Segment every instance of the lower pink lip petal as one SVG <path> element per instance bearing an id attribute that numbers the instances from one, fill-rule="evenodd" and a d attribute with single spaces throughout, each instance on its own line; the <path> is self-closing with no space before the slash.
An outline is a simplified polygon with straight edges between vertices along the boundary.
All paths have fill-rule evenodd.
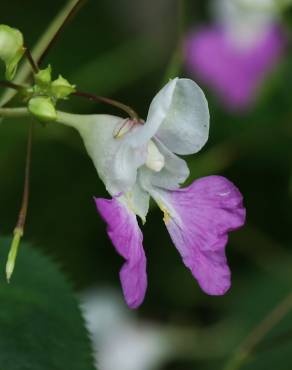
<path id="1" fill-rule="evenodd" d="M 110 199 L 95 198 L 95 202 L 98 210 L 104 220 L 107 224 L 107 232 L 118 253 L 126 260 L 120 271 L 120 277 L 125 299 L 130 308 L 136 308 L 143 302 L 147 286 L 146 259 L 142 244 L 143 236 L 137 222 L 136 216 L 128 208 L 115 198 L 108 200 Z"/>
<path id="2" fill-rule="evenodd" d="M 217 176 L 209 176 L 198 180 L 194 182 L 188 187 L 174 191 L 170 191 L 166 192 L 165 198 L 170 207 L 174 210 L 175 214 L 165 218 L 166 226 L 175 245 L 182 257 L 185 265 L 189 268 L 201 287 L 207 294 L 214 295 L 222 295 L 229 289 L 231 282 L 230 271 L 226 260 L 225 249 L 228 239 L 228 232 L 240 228 L 245 223 L 245 210 L 242 204 L 242 197 L 238 189 L 229 181 L 223 177 Z"/>

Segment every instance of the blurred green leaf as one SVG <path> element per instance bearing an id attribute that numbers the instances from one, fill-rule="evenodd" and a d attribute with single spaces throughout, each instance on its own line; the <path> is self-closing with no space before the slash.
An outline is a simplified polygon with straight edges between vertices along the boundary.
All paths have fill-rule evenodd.
<path id="1" fill-rule="evenodd" d="M 0 282 L 0 298 L 1 302 L 0 317 L 0 368 L 7 370 L 38 370 L 42 369 L 55 370 L 61 369 L 80 370 L 94 370 L 89 340 L 82 316 L 72 290 L 62 274 L 50 260 L 25 243 L 21 245 L 14 276 L 10 285 L 5 282 L 4 267 L 9 245 L 10 239 L 0 238 L 0 255 L 2 270 Z"/>

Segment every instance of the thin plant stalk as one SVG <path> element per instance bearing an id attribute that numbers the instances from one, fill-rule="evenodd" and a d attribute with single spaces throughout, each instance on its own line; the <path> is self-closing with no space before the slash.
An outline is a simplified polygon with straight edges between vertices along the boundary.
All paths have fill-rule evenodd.
<path id="1" fill-rule="evenodd" d="M 48 44 L 44 51 L 42 53 L 39 58 L 37 58 L 38 65 L 42 65 L 43 62 L 51 48 L 54 46 L 58 38 L 62 33 L 65 27 L 74 17 L 85 3 L 88 0 L 78 0 L 74 2 L 73 2 L 72 6 L 71 6 L 69 11 L 65 17 L 62 23 L 60 23 L 59 28 L 56 28 L 55 33 Z"/>
<path id="2" fill-rule="evenodd" d="M 90 100 L 98 102 L 102 102 L 116 107 L 122 110 L 128 114 L 130 118 L 136 121 L 140 121 L 140 119 L 138 115 L 133 108 L 124 104 L 120 102 L 109 98 L 88 93 L 79 91 L 76 91 L 73 95 L 86 98 Z"/>
<path id="3" fill-rule="evenodd" d="M 6 267 L 6 273 L 7 281 L 9 282 L 13 272 L 18 251 L 21 239 L 24 233 L 24 229 L 26 221 L 27 214 L 29 201 L 30 185 L 31 162 L 32 142 L 32 136 L 33 126 L 31 122 L 30 124 L 28 133 L 27 152 L 26 156 L 25 173 L 24 180 L 23 195 L 20 209 L 16 226 L 14 230 L 14 235 L 11 246 L 8 256 Z"/>
<path id="4" fill-rule="evenodd" d="M 292 292 L 290 292 L 284 299 L 280 301 L 278 305 L 259 323 L 245 339 L 237 349 L 232 356 L 228 361 L 223 369 L 226 370 L 237 370 L 241 368 L 247 361 L 253 353 L 258 345 L 271 330 L 292 310 Z"/>
<path id="5" fill-rule="evenodd" d="M 39 69 L 38 65 L 35 61 L 33 57 L 29 48 L 27 47 L 25 47 L 25 54 L 30 65 L 32 69 L 33 73 L 38 73 Z"/>
<path id="6" fill-rule="evenodd" d="M 0 108 L 0 118 L 15 118 L 26 117 L 30 115 L 29 111 L 28 111 L 27 107 L 18 107 L 16 108 Z"/>
<path id="7" fill-rule="evenodd" d="M 19 85 L 14 83 L 10 81 L 0 81 L 0 86 L 3 87 L 16 90 L 17 91 L 21 90 L 24 86 Z"/>

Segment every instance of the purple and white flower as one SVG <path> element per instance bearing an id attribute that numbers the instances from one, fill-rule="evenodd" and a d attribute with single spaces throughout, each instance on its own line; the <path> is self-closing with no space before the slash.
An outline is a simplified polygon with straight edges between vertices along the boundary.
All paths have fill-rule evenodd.
<path id="1" fill-rule="evenodd" d="M 189 187 L 179 188 L 189 175 L 189 170 L 185 161 L 177 155 L 196 154 L 207 142 L 209 131 L 209 114 L 208 105 L 204 94 L 197 84 L 189 79 L 175 79 L 170 81 L 154 98 L 150 106 L 146 122 L 141 123 L 109 115 L 91 115 L 85 116 L 68 114 L 59 112 L 58 121 L 77 129 L 84 141 L 87 150 L 112 199 L 95 198 L 97 209 L 107 224 L 107 232 L 118 253 L 124 258 L 125 262 L 120 272 L 120 277 L 126 302 L 132 308 L 138 307 L 143 301 L 147 286 L 146 259 L 143 247 L 143 236 L 135 216 L 139 216 L 144 224 L 148 212 L 150 196 L 154 199 L 164 214 L 163 219 L 173 242 L 181 256 L 185 265 L 189 268 L 203 290 L 210 295 L 222 295 L 230 288 L 230 271 L 226 261 L 225 250 L 229 232 L 243 226 L 245 219 L 245 210 L 242 204 L 242 197 L 236 186 L 222 176 L 210 176 L 194 181 Z"/>
<path id="2" fill-rule="evenodd" d="M 214 90 L 226 106 L 233 110 L 242 110 L 248 108 L 253 102 L 263 81 L 280 60 L 285 46 L 285 38 L 278 22 L 276 2 L 269 0 L 213 0 L 213 7 L 214 23 L 191 32 L 186 39 L 184 50 L 186 65 L 190 72 L 194 74 Z"/>

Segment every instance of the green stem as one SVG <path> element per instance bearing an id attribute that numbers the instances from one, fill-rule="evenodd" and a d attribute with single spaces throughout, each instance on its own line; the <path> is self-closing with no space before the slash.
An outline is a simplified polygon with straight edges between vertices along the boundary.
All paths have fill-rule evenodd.
<path id="1" fill-rule="evenodd" d="M 268 333 L 292 310 L 292 293 L 289 293 L 259 324 L 246 338 L 235 352 L 234 354 L 224 367 L 224 370 L 238 370 L 243 366 L 250 356 L 254 351 L 256 347 Z"/>
<path id="2" fill-rule="evenodd" d="M 22 237 L 24 232 L 24 228 L 28 209 L 30 188 L 30 182 L 31 162 L 32 142 L 32 138 L 33 126 L 31 122 L 30 124 L 28 133 L 27 152 L 26 156 L 25 173 L 24 181 L 23 196 L 21 206 L 18 217 L 17 224 L 14 230 L 14 235 L 12 243 L 8 257 L 6 267 L 6 273 L 7 281 L 9 282 L 13 273 L 16 259 L 20 243 Z"/>
<path id="3" fill-rule="evenodd" d="M 53 36 L 45 49 L 37 60 L 38 65 L 42 65 L 43 62 L 51 48 L 52 48 L 63 31 L 63 30 L 69 21 L 70 22 L 72 19 L 77 13 L 85 3 L 88 0 L 75 0 L 77 1 L 73 1 L 73 3 L 66 15 L 63 19 L 63 22 L 59 24 L 59 26 L 55 29 L 55 33 Z"/>
<path id="4" fill-rule="evenodd" d="M 21 89 L 25 87 L 11 82 L 9 81 L 2 81 L 1 79 L 0 84 L 0 86 L 6 88 L 13 89 L 17 91 L 21 90 Z"/>
<path id="5" fill-rule="evenodd" d="M 29 116 L 29 112 L 26 107 L 21 107 L 17 108 L 0 108 L 0 117 L 5 118 L 5 117 L 9 118 L 13 118 L 16 117 L 16 118 L 20 117 L 24 117 Z"/>
<path id="6" fill-rule="evenodd" d="M 60 29 L 68 17 L 71 12 L 76 6 L 79 2 L 79 0 L 70 0 L 66 5 L 53 20 L 43 35 L 39 40 L 33 49 L 31 53 L 35 61 L 40 59 L 40 58 L 54 38 L 59 29 Z M 31 66 L 28 61 L 24 61 L 23 65 L 20 67 L 15 79 L 15 83 L 21 83 L 25 82 L 31 73 Z M 5 91 L 0 100 L 0 107 L 3 106 L 15 96 L 16 92 L 9 90 Z"/>
<path id="7" fill-rule="evenodd" d="M 32 72 L 35 73 L 35 74 L 39 72 L 39 68 L 37 63 L 35 61 L 31 53 L 29 48 L 26 45 L 25 48 L 25 53 L 27 60 L 29 63 L 32 69 Z"/>

